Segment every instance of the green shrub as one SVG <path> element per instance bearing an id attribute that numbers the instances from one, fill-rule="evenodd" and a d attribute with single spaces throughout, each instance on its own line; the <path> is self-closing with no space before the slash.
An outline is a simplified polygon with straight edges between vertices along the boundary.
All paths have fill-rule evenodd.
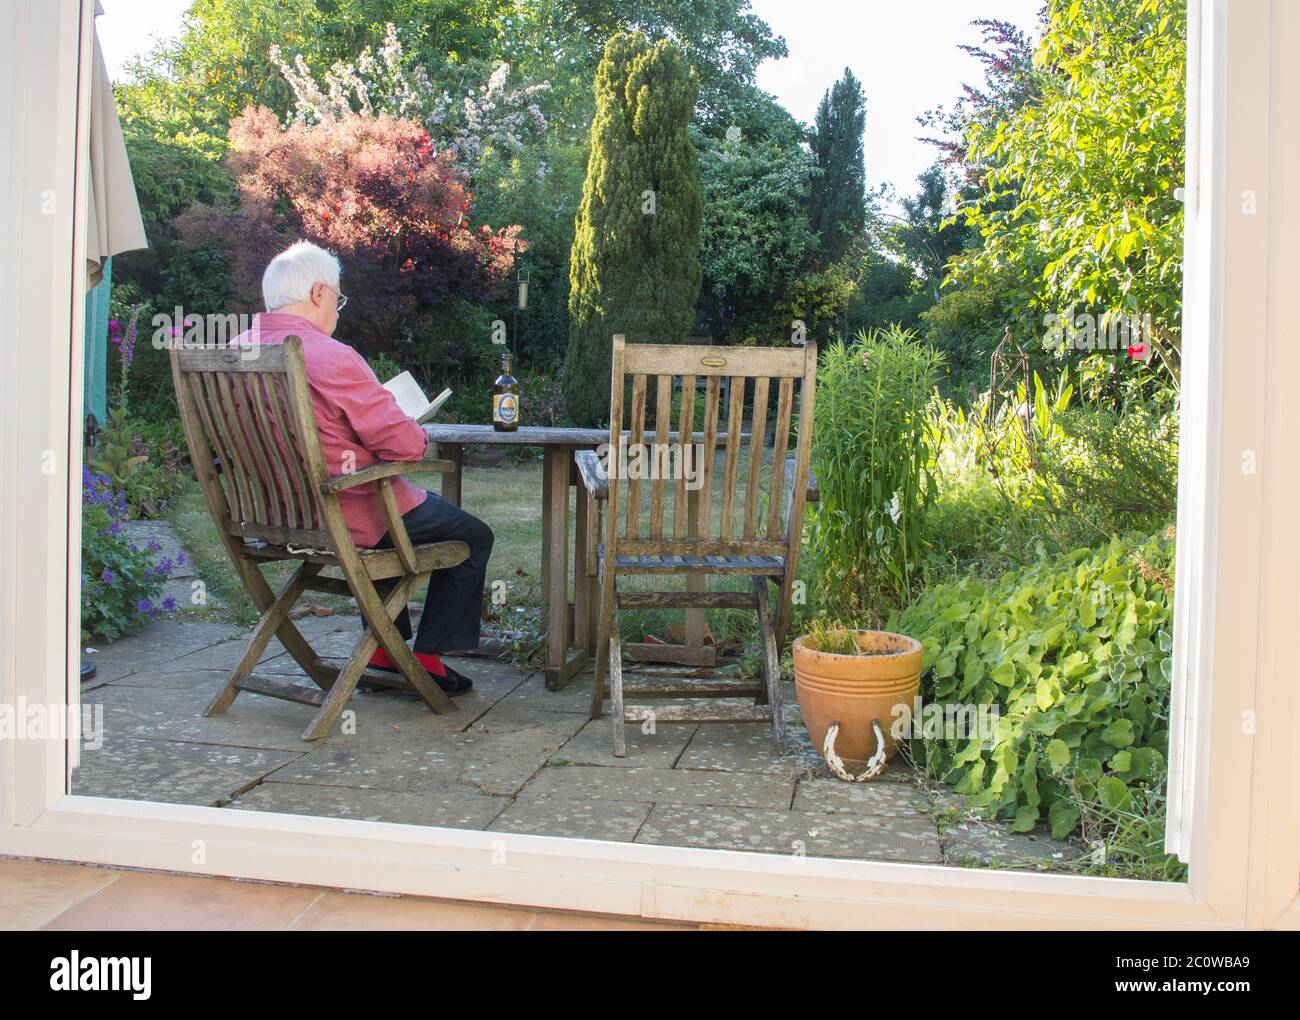
<path id="1" fill-rule="evenodd" d="M 1136 404 L 1118 411 L 1092 406 L 1072 408 L 1058 416 L 1055 441 L 1043 449 L 1037 459 L 1040 497 L 1057 515 L 1087 507 L 1099 530 L 1109 535 L 1135 530 L 1150 530 L 1174 515 L 1177 506 L 1178 436 L 1176 414 Z"/>
<path id="2" fill-rule="evenodd" d="M 121 492 L 114 492 L 112 481 L 85 468 L 83 474 L 81 587 L 81 630 L 83 642 L 96 638 L 111 641 L 139 631 L 147 621 L 177 608 L 171 599 L 158 600 L 163 584 L 176 564 L 167 559 L 157 560 L 157 545 L 141 547 L 130 541 L 123 533 L 122 525 L 127 515 L 126 499 Z"/>
<path id="3" fill-rule="evenodd" d="M 116 353 L 109 358 L 117 370 L 117 382 L 111 393 L 112 403 L 108 417 L 94 447 L 87 449 L 86 462 L 93 471 L 109 479 L 114 493 L 124 498 L 127 511 L 130 517 L 151 517 L 161 515 L 170 499 L 182 489 L 188 476 L 183 432 L 175 412 L 150 418 L 140 418 L 135 400 L 138 383 L 137 352 L 152 349 L 151 344 L 138 344 L 138 321 L 146 306 L 138 305 L 130 310 L 125 332 L 120 319 L 109 319 L 109 346 Z"/>
<path id="4" fill-rule="evenodd" d="M 812 459 L 820 487 L 820 502 L 809 507 L 810 547 L 816 562 L 818 595 L 829 616 L 871 625 L 908 600 L 920 574 L 927 511 L 935 495 L 933 432 L 928 428 L 926 409 L 942 361 L 939 356 L 909 332 L 895 328 L 861 335 L 852 345 L 835 342 L 823 352 L 818 370 L 816 415 Z"/>
<path id="5" fill-rule="evenodd" d="M 1015 818 L 1014 831 L 1029 831 L 1045 812 L 1057 837 L 1072 831 L 1080 823 L 1080 803 L 1096 802 L 1118 812 L 1131 810 L 1135 790 L 1163 781 L 1168 734 L 1173 544 L 1171 536 L 1112 541 L 1099 551 L 1082 550 L 1045 560 L 991 583 L 968 578 L 934 588 L 892 619 L 888 627 L 924 642 L 923 697 L 933 703 L 998 707 L 999 718 L 992 742 L 942 735 L 914 740 L 913 751 L 933 775 L 970 797 L 974 809 Z"/>

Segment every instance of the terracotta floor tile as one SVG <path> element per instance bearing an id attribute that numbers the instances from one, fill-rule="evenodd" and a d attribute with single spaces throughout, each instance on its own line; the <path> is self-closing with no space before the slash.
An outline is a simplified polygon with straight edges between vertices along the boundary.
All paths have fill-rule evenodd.
<path id="1" fill-rule="evenodd" d="M 613 916 L 533 910 L 525 908 L 418 897 L 375 896 L 314 888 L 238 882 L 227 879 L 117 871 L 92 867 L 0 858 L 0 928 L 28 930 L 40 927 L 49 930 L 465 930 L 692 930 L 689 926 Z"/>
<path id="2" fill-rule="evenodd" d="M 111 870 L 28 860 L 0 859 L 0 930 L 32 930 L 44 924 L 119 878 L 119 873 Z"/>
<path id="3" fill-rule="evenodd" d="M 546 911 L 538 913 L 536 922 L 529 930 L 536 931 L 639 931 L 643 930 L 676 931 L 697 930 L 696 926 L 669 922 L 645 921 L 633 918 L 610 915 L 597 915 Z"/>
<path id="4" fill-rule="evenodd" d="M 279 930 L 287 927 L 322 895 L 318 889 L 237 882 L 226 879 L 135 873 L 122 873 L 118 880 L 64 912 L 42 927 L 52 930 Z"/>
<path id="5" fill-rule="evenodd" d="M 536 918 L 536 913 L 526 909 L 412 897 L 385 897 L 333 892 L 327 892 L 293 923 L 292 930 L 527 930 Z"/>

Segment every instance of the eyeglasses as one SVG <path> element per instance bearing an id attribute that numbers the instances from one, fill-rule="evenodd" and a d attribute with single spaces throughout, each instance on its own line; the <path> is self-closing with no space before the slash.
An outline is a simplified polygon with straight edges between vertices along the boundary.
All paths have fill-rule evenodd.
<path id="1" fill-rule="evenodd" d="M 348 302 L 348 297 L 344 295 L 335 288 L 327 284 L 322 283 L 327 289 L 334 290 L 336 297 L 336 312 L 341 312 Z"/>

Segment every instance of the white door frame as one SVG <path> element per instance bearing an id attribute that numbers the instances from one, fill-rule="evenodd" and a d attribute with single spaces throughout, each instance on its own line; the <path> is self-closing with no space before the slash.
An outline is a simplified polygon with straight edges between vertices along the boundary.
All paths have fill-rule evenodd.
<path id="1" fill-rule="evenodd" d="M 1300 647 L 1300 541 L 1294 529 L 1300 462 L 1300 357 L 1288 342 L 1300 267 L 1292 239 L 1300 235 L 1300 91 L 1289 54 L 1300 44 L 1300 12 L 1287 0 L 1190 0 L 1189 111 L 1188 247 L 1184 347 L 1189 387 L 1180 511 L 1174 799 L 1177 823 L 1171 841 L 1190 862 L 1190 882 L 1173 884 L 768 855 L 458 830 L 85 797 L 67 794 L 69 751 L 65 740 L 0 740 L 0 853 L 195 873 L 700 921 L 819 927 L 1140 927 L 1299 926 L 1300 817 L 1295 664 Z M 79 511 L 82 314 L 82 254 L 85 114 L 89 0 L 10 0 L 0 11 L 0 135 L 13 143 L 0 152 L 0 306 L 8 311 L 0 352 L 0 704 L 61 706 L 77 696 L 79 542 L 68 532 Z M 1254 191 L 1255 213 L 1243 212 L 1244 191 Z M 1253 451 L 1255 473 L 1241 470 Z"/>

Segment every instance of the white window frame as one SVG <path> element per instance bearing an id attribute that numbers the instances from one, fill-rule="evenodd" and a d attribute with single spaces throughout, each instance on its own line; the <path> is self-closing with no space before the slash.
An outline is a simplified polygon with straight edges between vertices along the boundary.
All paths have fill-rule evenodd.
<path id="1" fill-rule="evenodd" d="M 1300 497 L 1300 354 L 1288 340 L 1300 286 L 1300 117 L 1300 76 L 1290 55 L 1300 43 L 1300 5 L 1284 0 L 1189 0 L 1188 215 L 1184 343 L 1185 385 L 1178 569 L 1171 843 L 1190 863 L 1189 883 L 1162 883 L 770 855 L 459 830 L 86 797 L 68 793 L 69 746 L 60 740 L 0 740 L 0 854 L 694 921 L 826 927 L 1300 927 L 1300 781 L 1295 663 L 1300 659 L 1300 542 L 1293 511 Z M 0 702 L 55 705 L 77 700 L 79 540 L 69 529 L 79 512 L 83 284 L 85 151 L 90 0 L 9 0 L 0 13 L 0 307 L 6 310 L 0 356 Z M 1241 194 L 1255 192 L 1255 214 L 1241 212 Z M 1245 451 L 1255 451 L 1256 473 L 1241 471 Z"/>

